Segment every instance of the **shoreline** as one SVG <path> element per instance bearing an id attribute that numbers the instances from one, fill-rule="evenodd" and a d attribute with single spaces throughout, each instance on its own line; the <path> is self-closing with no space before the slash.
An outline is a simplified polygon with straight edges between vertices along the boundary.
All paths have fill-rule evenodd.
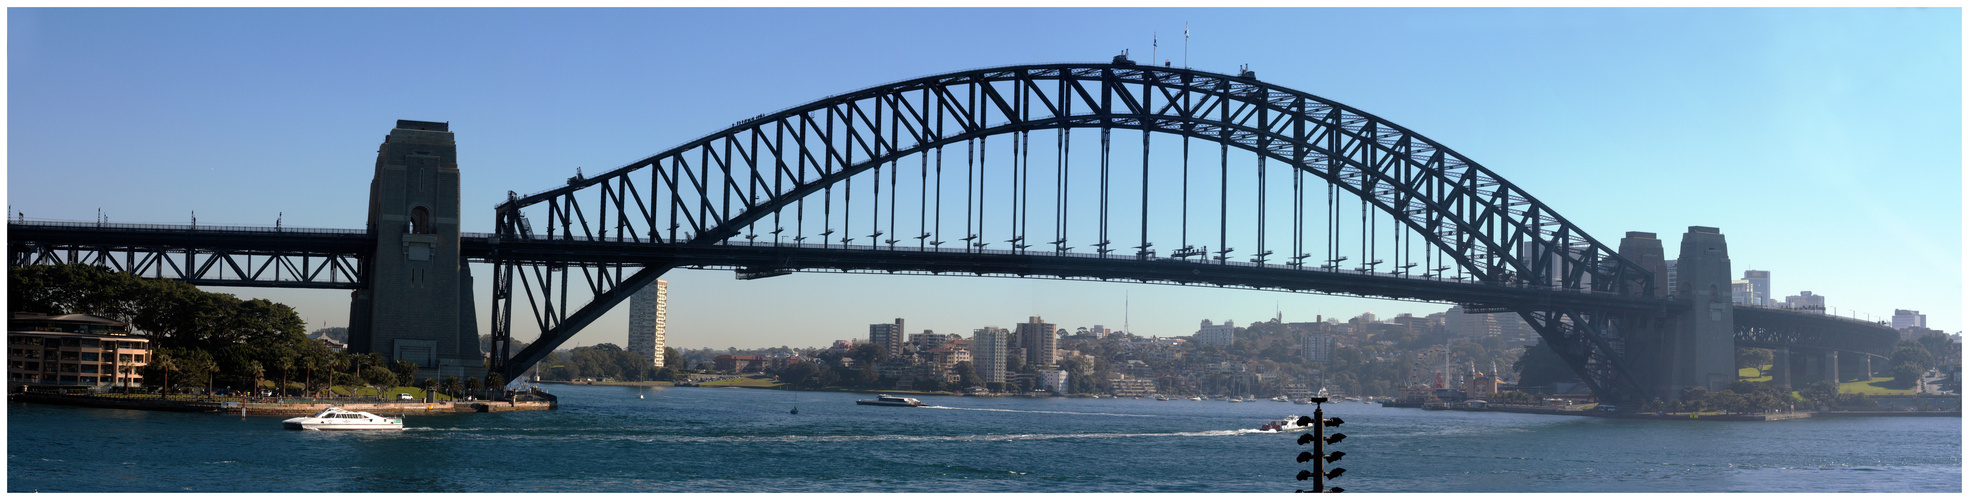
<path id="1" fill-rule="evenodd" d="M 33 403 L 119 409 L 208 413 L 237 413 L 249 416 L 309 416 L 329 407 L 383 414 L 413 414 L 424 415 L 458 413 L 484 413 L 518 411 L 547 411 L 557 409 L 559 404 L 554 396 L 546 395 L 540 400 L 453 400 L 427 403 L 420 401 L 331 401 L 309 400 L 305 402 L 251 401 L 174 400 L 155 398 L 112 397 L 40 393 L 15 393 L 8 396 L 10 402 Z"/>
<path id="2" fill-rule="evenodd" d="M 1775 421 L 1810 418 L 1850 416 L 1881 417 L 1961 417 L 1961 410 L 1899 411 L 1801 411 L 1781 413 L 1734 414 L 1694 414 L 1684 413 L 1668 414 L 1609 412 L 1590 410 L 1574 410 L 1540 407 L 1493 407 L 1487 408 L 1444 408 L 1437 411 L 1490 412 L 1557 415 L 1624 419 L 1693 421 Z M 1398 403 L 1392 406 L 1384 404 L 1384 407 L 1418 407 Z"/>

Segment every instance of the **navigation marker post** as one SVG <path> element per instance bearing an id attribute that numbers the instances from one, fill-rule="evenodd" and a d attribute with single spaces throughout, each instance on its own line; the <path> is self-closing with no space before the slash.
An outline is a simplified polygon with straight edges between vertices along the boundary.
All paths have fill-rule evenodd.
<path id="1" fill-rule="evenodd" d="M 1294 490 L 1298 493 L 1342 493 L 1345 489 L 1337 487 L 1325 488 L 1325 481 L 1341 476 L 1347 469 L 1337 467 L 1331 471 L 1325 471 L 1325 465 L 1342 459 L 1345 453 L 1337 451 L 1331 454 L 1325 454 L 1325 445 L 1338 443 L 1346 438 L 1344 433 L 1336 433 L 1330 437 L 1325 436 L 1324 429 L 1328 426 L 1338 427 L 1344 422 L 1339 418 L 1325 419 L 1321 404 L 1329 400 L 1324 397 L 1314 397 L 1309 400 L 1317 406 L 1312 417 L 1301 416 L 1297 421 L 1298 426 L 1312 425 L 1313 433 L 1303 434 L 1298 439 L 1298 444 L 1303 445 L 1310 443 L 1315 447 L 1311 452 L 1301 452 L 1296 459 L 1299 463 L 1312 462 L 1314 467 L 1312 471 L 1302 470 L 1295 476 L 1301 481 L 1311 478 L 1314 482 L 1314 488 L 1310 490 Z"/>

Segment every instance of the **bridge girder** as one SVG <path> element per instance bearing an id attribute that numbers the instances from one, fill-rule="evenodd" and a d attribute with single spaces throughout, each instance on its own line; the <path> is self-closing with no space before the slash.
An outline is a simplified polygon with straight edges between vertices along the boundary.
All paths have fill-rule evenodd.
<path id="1" fill-rule="evenodd" d="M 105 224 L 32 221 L 8 223 L 10 267 L 47 264 L 86 264 L 144 277 L 176 279 L 206 286 L 354 289 L 362 287 L 367 275 L 360 262 L 375 238 L 363 231 L 323 229 L 290 229 L 226 226 L 187 226 L 144 224 Z"/>

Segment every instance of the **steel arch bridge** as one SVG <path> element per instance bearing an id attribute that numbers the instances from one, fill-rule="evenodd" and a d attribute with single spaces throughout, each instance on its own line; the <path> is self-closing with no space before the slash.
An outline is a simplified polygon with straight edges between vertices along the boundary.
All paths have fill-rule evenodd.
<path id="1" fill-rule="evenodd" d="M 1658 297 L 1653 277 L 1497 174 L 1416 133 L 1342 104 L 1240 75 L 1138 66 L 1119 58 L 1112 64 L 1028 65 L 957 72 L 873 87 L 754 118 L 592 178 L 578 174 L 557 188 L 498 204 L 496 233 L 461 233 L 460 258 L 494 265 L 492 368 L 513 379 L 586 325 L 670 268 L 731 268 L 744 280 L 796 272 L 883 272 L 1110 280 L 1369 296 L 1463 304 L 1468 312 L 1518 312 L 1603 400 L 1630 400 L 1647 395 L 1635 379 L 1652 377 L 1649 334 L 1690 309 L 1690 301 Z M 374 279 L 379 230 L 22 221 L 8 221 L 10 265 L 77 263 L 203 285 L 356 289 L 389 286 Z M 1884 355 L 1897 334 L 1885 326 L 1804 312 L 1735 307 L 1734 345 Z M 517 354 L 511 349 L 514 317 L 528 318 L 541 337 Z M 1207 160 L 1192 168 L 1194 142 Z"/>
<path id="2" fill-rule="evenodd" d="M 1311 94 L 1260 81 L 1249 70 L 1236 75 L 1134 64 L 1120 57 L 1112 64 L 1027 65 L 964 71 L 882 85 L 743 120 L 724 129 L 602 174 L 569 178 L 566 185 L 500 203 L 487 259 L 494 263 L 493 360 L 508 377 L 518 375 L 587 324 L 672 267 L 735 268 L 743 279 L 812 270 L 957 273 L 1130 280 L 1357 294 L 1458 302 L 1478 310 L 1519 312 L 1602 396 L 1641 394 L 1622 356 L 1621 313 L 1664 311 L 1674 305 L 1655 297 L 1653 273 L 1625 259 L 1519 187 L 1449 148 L 1374 115 Z M 518 353 L 510 352 L 514 317 L 531 319 L 541 338 Z M 1193 142 L 1217 146 L 1216 169 L 1191 165 Z M 1151 151 L 1181 141 L 1181 173 Z M 1115 131 L 1140 132 L 1139 166 L 1130 146 Z M 1098 145 L 1073 148 L 1075 131 L 1098 136 Z M 1150 238 L 1181 241 L 1163 256 Z"/>

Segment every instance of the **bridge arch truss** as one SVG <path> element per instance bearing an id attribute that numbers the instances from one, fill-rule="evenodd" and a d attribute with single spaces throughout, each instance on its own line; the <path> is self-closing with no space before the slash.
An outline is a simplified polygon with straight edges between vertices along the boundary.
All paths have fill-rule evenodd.
<path id="1" fill-rule="evenodd" d="M 560 187 L 524 196 L 514 194 L 498 207 L 490 260 L 494 262 L 494 363 L 512 377 L 672 266 L 718 266 L 716 260 L 680 260 L 684 248 L 737 254 L 763 247 L 803 251 L 888 252 L 893 255 L 1080 257 L 1089 262 L 1154 261 L 1399 277 L 1598 297 L 1653 297 L 1652 276 L 1502 177 L 1434 141 L 1368 113 L 1314 95 L 1260 81 L 1250 72 L 1236 75 L 1117 63 L 1029 65 L 956 72 L 878 86 L 747 119 L 709 135 L 593 177 L 576 175 Z M 1621 306 L 1541 306 L 1499 296 L 1499 302 L 1467 301 L 1474 309 L 1517 310 L 1603 395 L 1639 390 L 1622 363 Z M 510 351 L 514 302 L 525 302 L 542 339 L 518 354 Z M 1172 179 L 1169 160 L 1151 155 L 1151 136 L 1180 138 L 1182 174 Z M 551 249 L 612 247 L 617 257 L 571 263 Z M 1115 131 L 1140 131 L 1140 165 L 1118 151 Z M 1218 145 L 1218 163 L 1191 168 L 1191 142 Z M 1182 184 L 1180 230 L 1166 215 L 1174 184 Z M 739 271 L 763 277 L 795 269 L 750 261 Z M 1216 166 L 1215 195 L 1190 190 L 1193 177 L 1208 178 Z M 1181 232 L 1181 242 L 1162 255 L 1151 240 Z M 1098 136 L 1099 146 L 1074 148 L 1073 131 Z M 1326 204 L 1308 211 L 1306 201 L 1324 183 Z M 1218 237 L 1191 237 L 1192 216 Z M 961 191 L 956 188 L 960 154 L 965 174 Z M 1233 171 L 1231 150 L 1247 156 Z M 1033 227 L 1035 214 L 1052 219 Z M 1307 240 L 1325 244 L 1318 255 Z"/>

